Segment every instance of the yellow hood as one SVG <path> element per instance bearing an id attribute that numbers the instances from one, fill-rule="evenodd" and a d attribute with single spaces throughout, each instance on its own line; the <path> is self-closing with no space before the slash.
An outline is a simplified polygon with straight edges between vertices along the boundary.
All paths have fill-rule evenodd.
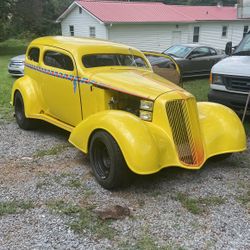
<path id="1" fill-rule="evenodd" d="M 171 82 L 161 77 L 149 70 L 142 69 L 128 68 L 129 67 L 123 68 L 111 68 L 105 67 L 105 70 L 102 66 L 102 68 L 93 70 L 90 75 L 90 80 L 96 82 L 94 85 L 127 93 L 133 95 L 142 97 L 147 99 L 154 100 L 160 95 L 164 93 L 176 90 L 184 91 L 184 90 Z"/>

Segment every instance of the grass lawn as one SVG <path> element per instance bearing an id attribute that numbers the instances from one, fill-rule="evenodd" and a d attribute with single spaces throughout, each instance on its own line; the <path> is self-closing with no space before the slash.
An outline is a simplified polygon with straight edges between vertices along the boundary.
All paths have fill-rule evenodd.
<path id="1" fill-rule="evenodd" d="M 16 56 L 14 55 L 6 55 L 2 56 L 1 54 L 0 59 L 0 120 L 5 120 L 9 121 L 13 119 L 12 112 L 12 108 L 10 104 L 11 92 L 11 90 L 13 83 L 16 79 L 8 74 L 7 69 L 8 64 L 11 57 Z"/>
<path id="2" fill-rule="evenodd" d="M 209 89 L 209 79 L 207 78 L 198 78 L 200 79 L 196 79 L 186 80 L 183 82 L 184 88 L 185 89 L 191 93 L 196 97 L 197 101 L 207 101 L 207 96 Z"/>

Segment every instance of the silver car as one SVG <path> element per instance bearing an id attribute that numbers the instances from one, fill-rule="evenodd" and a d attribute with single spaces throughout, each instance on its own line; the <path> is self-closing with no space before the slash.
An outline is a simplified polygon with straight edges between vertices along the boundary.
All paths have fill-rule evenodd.
<path id="1" fill-rule="evenodd" d="M 174 59 L 180 68 L 183 77 L 205 76 L 210 74 L 210 71 L 213 65 L 226 56 L 222 50 L 217 49 L 207 46 L 196 44 L 181 44 L 177 45 L 173 45 L 162 53 L 169 55 L 174 58 Z"/>
<path id="2" fill-rule="evenodd" d="M 13 76 L 23 76 L 24 74 L 24 68 L 25 54 L 24 54 L 22 55 L 21 55 L 11 58 L 10 62 L 8 66 L 8 70 L 9 74 L 11 74 Z"/>

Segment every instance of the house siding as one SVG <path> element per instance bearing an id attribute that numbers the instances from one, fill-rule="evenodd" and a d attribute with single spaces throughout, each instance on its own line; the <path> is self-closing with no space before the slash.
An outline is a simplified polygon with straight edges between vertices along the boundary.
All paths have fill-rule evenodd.
<path id="1" fill-rule="evenodd" d="M 234 45 L 238 45 L 241 40 L 243 36 L 244 25 L 248 25 L 250 29 L 250 21 L 237 21 L 235 22 L 214 22 L 204 23 L 204 22 L 193 24 L 191 28 L 190 29 L 191 33 L 190 31 L 191 36 L 190 37 L 189 42 L 193 42 L 192 31 L 193 33 L 193 27 L 195 26 L 199 26 L 200 28 L 200 37 L 199 42 L 200 44 L 212 46 L 220 49 L 224 49 L 226 44 L 228 41 L 232 41 Z M 226 37 L 222 37 L 222 28 L 223 26 L 227 26 L 228 28 Z"/>
<path id="2" fill-rule="evenodd" d="M 189 39 L 189 24 L 114 24 L 108 28 L 109 39 L 112 41 L 126 44 L 132 46 L 136 47 L 142 50 L 151 50 L 161 52 L 170 46 L 174 43 L 173 38 L 173 32 L 180 32 L 180 38 L 179 43 L 187 43 Z"/>
<path id="3" fill-rule="evenodd" d="M 193 32 L 194 26 L 200 26 L 200 31 L 199 44 L 206 45 L 221 49 L 224 49 L 227 42 L 232 40 L 233 45 L 237 45 L 241 40 L 243 36 L 243 30 L 245 25 L 248 25 L 250 31 L 250 21 L 242 21 L 231 22 L 233 21 L 225 22 L 200 22 L 189 24 L 176 24 L 172 25 L 160 24 L 156 24 L 152 25 L 148 24 L 140 24 L 142 25 L 134 24 L 119 24 L 113 25 L 108 28 L 109 38 L 110 40 L 130 45 L 138 48 L 142 50 L 152 50 L 160 52 L 167 48 L 175 43 L 173 40 L 173 32 L 180 32 L 181 35 L 179 43 L 193 43 Z M 228 28 L 226 37 L 222 37 L 222 26 L 227 26 Z"/>
<path id="4" fill-rule="evenodd" d="M 83 10 L 81 14 L 79 12 L 79 7 L 77 6 L 62 20 L 61 25 L 62 35 L 66 36 L 70 36 L 69 26 L 72 25 L 74 26 L 74 36 L 85 37 L 89 37 L 89 27 L 92 26 L 96 28 L 96 37 L 104 39 L 107 39 L 107 35 L 106 26 L 98 21 L 98 20 L 90 15 L 90 14 Z"/>

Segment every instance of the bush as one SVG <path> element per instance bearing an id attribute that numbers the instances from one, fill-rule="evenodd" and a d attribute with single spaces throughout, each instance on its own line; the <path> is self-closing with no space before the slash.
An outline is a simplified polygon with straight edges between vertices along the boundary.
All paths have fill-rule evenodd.
<path id="1" fill-rule="evenodd" d="M 2 42 L 0 44 L 0 55 L 13 55 L 24 54 L 26 50 L 27 46 L 29 42 L 29 40 L 25 39 L 9 39 Z"/>

